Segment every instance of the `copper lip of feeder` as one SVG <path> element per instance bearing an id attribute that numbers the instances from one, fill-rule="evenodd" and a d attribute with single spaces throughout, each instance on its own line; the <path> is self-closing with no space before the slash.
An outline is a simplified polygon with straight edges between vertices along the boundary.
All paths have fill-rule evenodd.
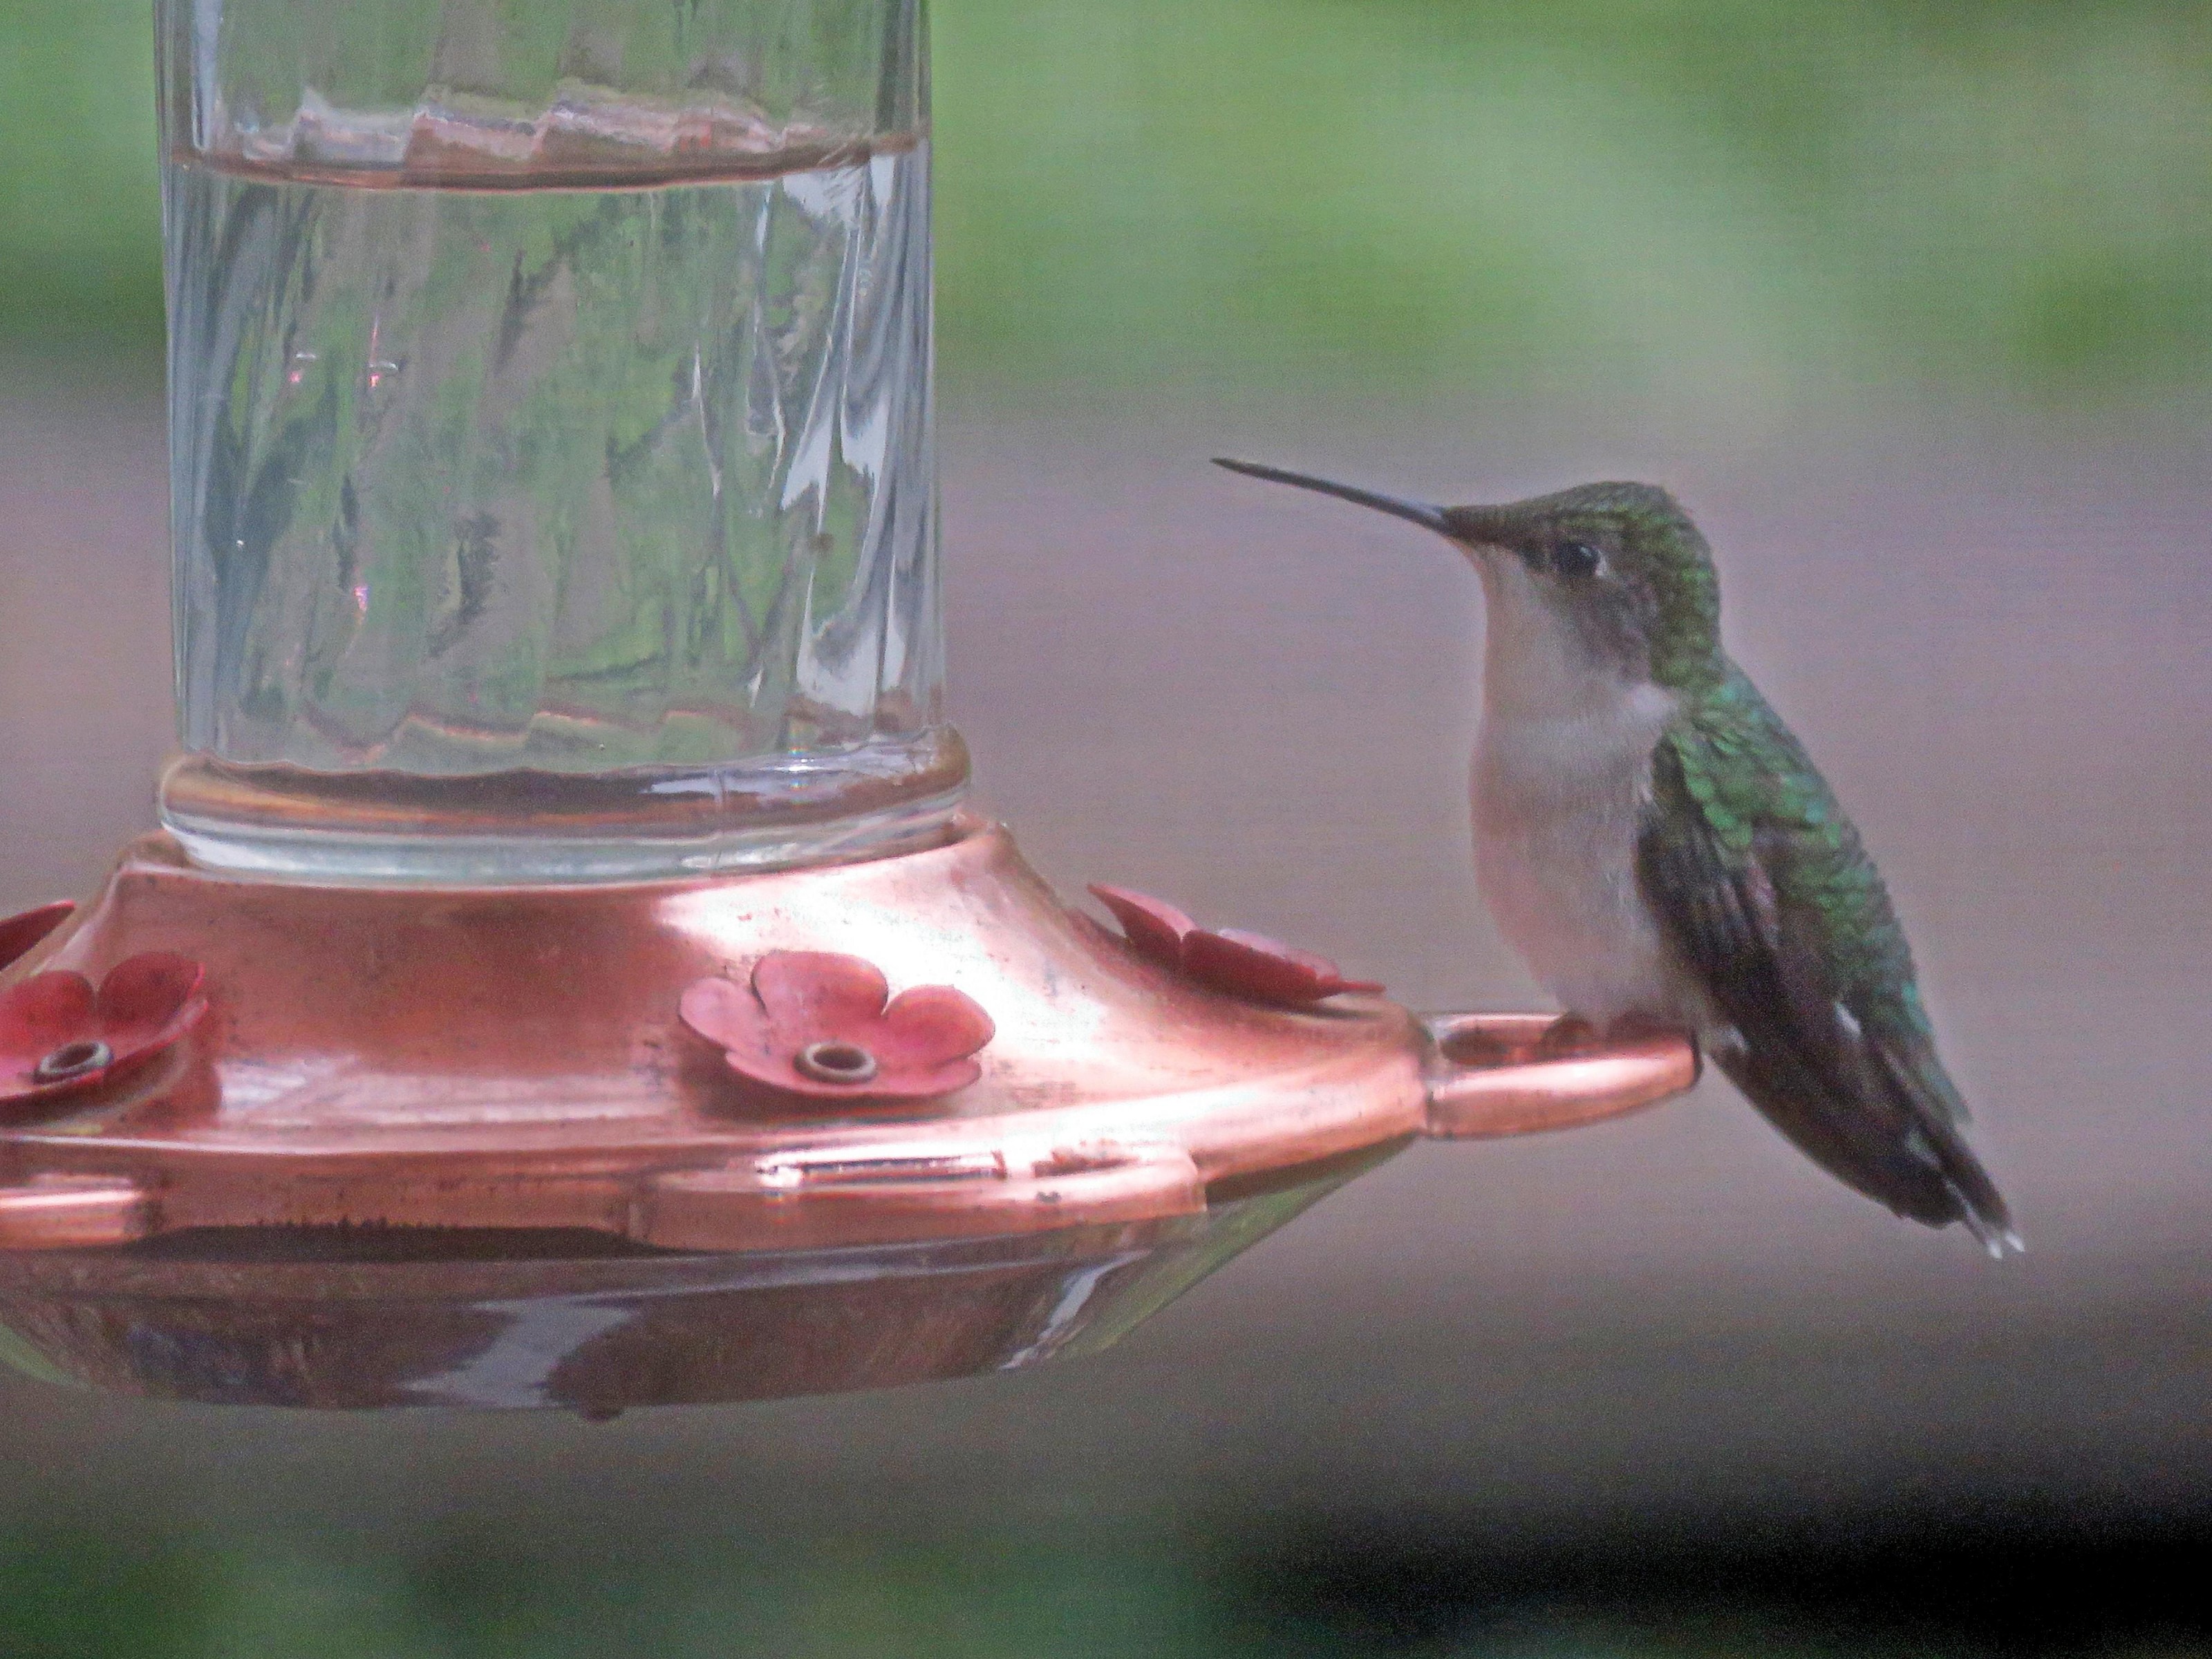
<path id="1" fill-rule="evenodd" d="M 1692 1046 L 1662 1036 L 1544 1056 L 1545 1016 L 1416 1016 L 1376 994 L 1347 994 L 1292 1009 L 1207 988 L 1061 903 L 998 826 L 963 814 L 942 846 L 872 860 L 714 878 L 514 889 L 345 886 L 267 881 L 198 869 L 161 834 L 128 848 L 98 902 L 0 975 L 0 992 L 35 973 L 72 969 L 92 984 L 148 951 L 191 957 L 208 1011 L 186 1037 L 107 1084 L 18 1099 L 0 1127 L 0 1341 L 20 1366 L 131 1392 L 206 1400 L 346 1407 L 423 1404 L 564 1407 L 599 1415 L 640 1404 L 763 1397 L 969 1374 L 1104 1343 L 1322 1194 L 1418 1138 L 1482 1139 L 1592 1122 L 1680 1091 L 1697 1074 Z M 686 988 L 785 950 L 845 952 L 878 965 L 893 987 L 951 985 L 995 1026 L 974 1083 L 929 1101 L 845 1101 L 750 1090 L 678 1015 Z"/>

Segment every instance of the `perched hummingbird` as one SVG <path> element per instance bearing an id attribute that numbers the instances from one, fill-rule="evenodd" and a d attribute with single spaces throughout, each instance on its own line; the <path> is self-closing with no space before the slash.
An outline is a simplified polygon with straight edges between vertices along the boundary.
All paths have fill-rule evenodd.
<path id="1" fill-rule="evenodd" d="M 1658 1024 L 1691 1032 L 1762 1114 L 1822 1169 L 1901 1215 L 1933 1226 L 1962 1221 L 1994 1256 L 2020 1247 L 2002 1196 L 1964 1138 L 1966 1108 L 1938 1057 L 1907 944 L 1878 869 L 1805 749 L 1721 646 L 1717 579 L 1707 541 L 1667 491 L 1647 484 L 1600 482 L 1504 506 L 1439 507 L 1271 467 L 1222 459 L 1233 471 L 1332 495 L 1436 531 L 1467 556 L 1482 579 L 1487 620 L 1483 711 L 1472 790 L 1477 880 L 1503 933 L 1574 1021 L 1602 1030 Z"/>

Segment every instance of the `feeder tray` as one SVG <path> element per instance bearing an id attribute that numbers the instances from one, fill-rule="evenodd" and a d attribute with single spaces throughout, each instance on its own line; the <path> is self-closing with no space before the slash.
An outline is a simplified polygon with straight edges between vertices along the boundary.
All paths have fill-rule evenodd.
<path id="1" fill-rule="evenodd" d="M 205 1015 L 141 1068 L 88 1087 L 19 1094 L 0 1133 L 0 1314 L 19 1365 L 105 1387 L 179 1398 L 316 1406 L 562 1406 L 586 1411 L 870 1387 L 1012 1366 L 1108 1340 L 1339 1184 L 1420 1137 L 1486 1138 L 1584 1123 L 1657 1100 L 1694 1079 L 1692 1047 L 1667 1036 L 1540 1058 L 1543 1016 L 1417 1017 L 1371 994 L 1286 1009 L 1208 988 L 1061 904 L 997 826 L 963 815 L 941 847 L 873 860 L 717 878 L 495 890 L 278 883 L 195 868 L 162 834 L 131 848 L 97 903 L 0 978 L 0 988 L 62 969 L 99 987 L 133 959 L 168 956 L 197 964 Z M 764 957 L 781 951 L 833 951 L 877 964 L 893 986 L 951 986 L 995 1027 L 968 1085 L 923 1100 L 836 1099 L 758 1088 L 680 1017 L 686 989 L 714 979 L 737 987 Z"/>

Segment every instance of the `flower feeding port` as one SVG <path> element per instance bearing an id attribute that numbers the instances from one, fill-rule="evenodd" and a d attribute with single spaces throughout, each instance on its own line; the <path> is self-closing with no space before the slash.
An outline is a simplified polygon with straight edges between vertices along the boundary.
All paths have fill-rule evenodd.
<path id="1" fill-rule="evenodd" d="M 162 1397 L 301 1406 L 628 1407 L 865 1388 L 1018 1365 L 1109 1341 L 1339 1184 L 1423 1136 L 1476 1139 L 1586 1122 L 1686 1087 L 1697 1060 L 1678 1038 L 1547 1045 L 1541 1016 L 1414 1016 L 1320 957 L 1115 886 L 1092 890 L 1115 926 L 1064 901 L 963 800 L 967 755 L 942 715 L 928 381 L 926 52 L 908 0 L 769 0 L 726 9 L 727 41 L 664 36 L 668 8 L 483 7 L 412 59 L 353 50 L 390 8 L 205 0 L 162 6 L 183 754 L 162 784 L 162 829 L 128 848 L 95 902 L 0 921 L 0 1347 L 45 1373 Z M 360 261 L 389 257 L 371 305 L 344 290 Z M 651 305 L 624 260 L 658 235 Z M 626 396 L 675 400 L 641 421 Z M 545 435 L 591 429 L 573 454 Z"/>

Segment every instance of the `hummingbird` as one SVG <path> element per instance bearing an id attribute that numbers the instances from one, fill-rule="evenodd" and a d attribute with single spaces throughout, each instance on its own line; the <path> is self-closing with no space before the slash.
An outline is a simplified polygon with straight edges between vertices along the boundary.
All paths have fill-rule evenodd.
<path id="1" fill-rule="evenodd" d="M 1486 633 L 1482 714 L 1471 787 L 1477 883 L 1505 939 L 1566 1012 L 1555 1032 L 1670 1029 L 1690 1034 L 1760 1113 L 1819 1167 L 1901 1216 L 1933 1227 L 1961 1222 L 1994 1257 L 2021 1247 L 2002 1197 L 1966 1139 L 1966 1106 L 1940 1059 L 1907 940 L 1876 864 L 1803 745 L 1722 646 L 1719 584 L 1708 542 L 1669 493 L 1649 483 L 1595 483 L 1501 506 L 1435 506 L 1270 466 L 1222 459 L 1229 471 L 1322 493 L 1407 520 L 1445 538 L 1473 564 L 1484 586 Z"/>

